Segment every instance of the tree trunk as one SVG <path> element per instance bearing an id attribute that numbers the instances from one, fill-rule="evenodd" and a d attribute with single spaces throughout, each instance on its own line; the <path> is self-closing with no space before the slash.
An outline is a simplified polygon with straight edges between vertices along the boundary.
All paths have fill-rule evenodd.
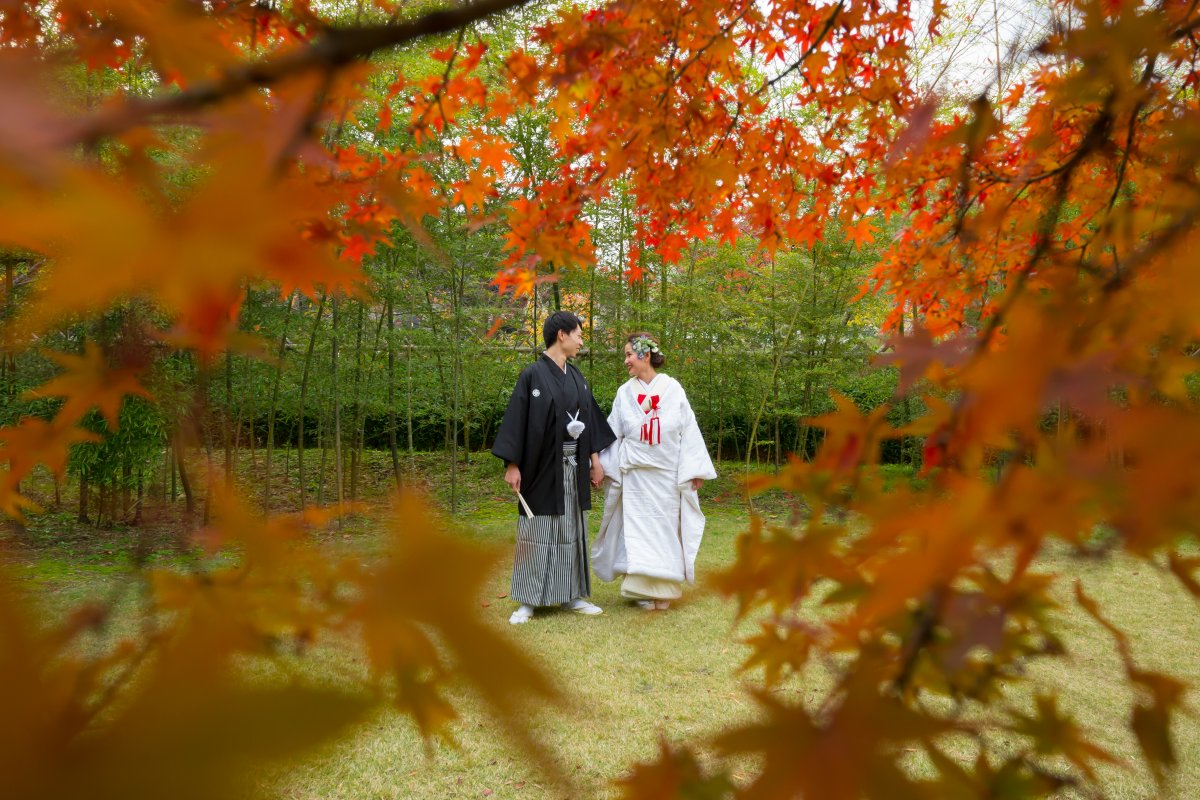
<path id="1" fill-rule="evenodd" d="M 317 497 L 317 506 L 324 505 L 324 494 L 327 453 L 328 449 L 327 444 L 327 439 L 325 427 L 325 414 L 320 412 L 318 420 L 318 446 L 321 452 L 318 470 Z"/>
<path id="2" fill-rule="evenodd" d="M 142 513 L 144 497 L 144 488 L 143 469 L 140 465 L 137 470 L 136 491 L 137 489 L 135 511 L 133 521 L 133 525 L 140 526 L 142 522 Z"/>
<path id="3" fill-rule="evenodd" d="M 232 351 L 226 349 L 225 358 L 225 406 L 223 414 L 224 476 L 226 488 L 233 488 L 233 436 L 231 423 L 233 412 L 232 374 L 233 363 L 232 358 Z"/>
<path id="4" fill-rule="evenodd" d="M 461 327 L 462 302 L 457 275 L 452 271 L 452 293 L 454 334 L 453 338 L 454 348 L 451 368 L 452 376 L 451 384 L 452 396 L 452 420 L 449 431 L 450 435 L 450 457 L 449 461 L 451 488 L 451 515 L 457 514 L 458 508 L 457 453 L 458 447 L 458 429 L 461 412 L 460 401 L 461 373 L 462 369 L 461 358 L 461 344 L 462 340 Z M 556 311 L 558 310 L 557 282 L 554 282 Z"/>
<path id="5" fill-rule="evenodd" d="M 912 422 L 911 392 L 905 392 L 904 396 L 901 402 L 902 416 L 902 424 L 906 429 Z M 909 463 L 909 447 L 907 441 L 909 437 L 905 436 L 900 438 L 901 453 L 900 454 L 900 463 L 904 465 Z M 899 336 L 903 339 L 906 334 L 905 326 L 906 322 L 905 316 L 902 312 L 899 317 Z"/>
<path id="6" fill-rule="evenodd" d="M 368 404 L 363 400 L 360 392 L 359 400 L 362 410 L 358 417 L 357 443 L 356 441 L 358 472 L 355 476 L 355 484 L 365 468 L 365 432 Z M 384 307 L 381 307 L 371 350 L 371 356 L 364 382 L 364 391 L 369 391 L 375 371 L 376 361 L 379 350 L 379 345 L 382 332 Z"/>
<path id="7" fill-rule="evenodd" d="M 595 297 L 596 266 L 593 261 L 589 267 L 588 321 L 588 379 L 594 381 L 595 375 L 594 355 L 596 347 L 594 339 Z"/>
<path id="8" fill-rule="evenodd" d="M 179 482 L 185 497 L 185 518 L 189 523 L 194 519 L 195 511 L 195 501 L 190 481 L 186 469 L 180 433 L 176 432 L 174 447 L 175 467 L 178 473 Z"/>
<path id="9" fill-rule="evenodd" d="M 107 488 L 108 485 L 106 481 L 100 480 L 99 487 L 97 505 L 97 512 L 95 524 L 96 528 L 102 528 L 104 523 L 107 506 L 108 495 Z"/>
<path id="10" fill-rule="evenodd" d="M 306 411 L 305 404 L 308 386 L 308 382 L 318 328 L 323 314 L 328 294 L 323 294 L 320 301 L 310 334 L 304 360 L 300 388 L 298 420 L 297 443 L 298 477 L 300 488 L 300 506 L 302 510 L 306 507 L 307 495 L 307 485 L 304 462 L 305 450 L 305 433 Z"/>
<path id="11" fill-rule="evenodd" d="M 132 466 L 127 457 L 122 460 L 122 471 L 120 501 L 119 519 L 123 522 L 129 522 L 132 500 L 132 493 L 133 473 Z"/>
<path id="12" fill-rule="evenodd" d="M 271 394 L 268 410 L 264 489 L 262 505 L 268 509 L 272 497 L 273 457 L 275 442 L 275 423 L 282 376 L 286 355 L 287 336 L 292 309 L 296 299 L 296 291 L 289 296 L 284 318 L 283 327 L 278 348 Z"/>
<path id="13" fill-rule="evenodd" d="M 79 496 L 77 521 L 84 524 L 90 524 L 88 504 L 89 484 L 87 471 L 81 471 L 79 482 Z"/>
<path id="14" fill-rule="evenodd" d="M 8 324 L 13 318 L 15 304 L 14 292 L 15 288 L 15 264 L 13 258 L 5 258 L 5 320 Z M 16 398 L 17 388 L 15 353 L 0 351 L 0 368 L 3 368 L 3 376 L 5 380 L 5 390 L 10 398 Z"/>
<path id="15" fill-rule="evenodd" d="M 442 407 L 444 411 L 444 447 L 450 454 L 450 466 L 455 467 L 456 453 L 451 452 L 452 446 L 450 416 L 456 414 L 455 402 L 456 398 L 453 373 L 448 382 L 445 372 L 445 366 L 442 356 L 442 350 L 435 350 L 435 360 L 442 399 Z M 431 295 L 427 289 L 426 296 L 434 337 L 441 339 L 448 334 L 440 330 L 437 324 L 436 308 Z M 456 490 L 455 482 L 456 469 L 451 469 L 452 493 L 452 514 Z M 451 372 L 454 372 L 454 355 L 457 351 L 458 343 L 456 340 L 451 346 Z M 453 337 L 453 330 L 447 333 Z M 536 290 L 534 296 L 536 303 Z"/>
<path id="16" fill-rule="evenodd" d="M 388 439 L 393 469 L 393 478 L 397 490 L 401 485 L 401 479 L 397 445 L 395 399 L 395 348 L 394 335 L 395 331 L 394 316 L 394 302 L 390 287 L 388 287 L 386 311 L 388 326 L 387 348 L 388 362 L 388 388 L 387 392 L 389 416 Z"/>
<path id="17" fill-rule="evenodd" d="M 774 413 L 774 466 L 777 473 L 780 468 L 781 464 L 781 449 L 782 445 L 781 441 L 780 424 L 780 420 L 778 406 L 778 381 L 776 381 L 774 393 L 775 412 Z"/>
<path id="18" fill-rule="evenodd" d="M 355 336 L 355 366 L 353 390 L 353 412 L 351 430 L 353 438 L 350 449 L 350 466 L 349 497 L 352 502 L 357 499 L 357 490 L 360 468 L 361 452 L 360 448 L 361 438 L 359 433 L 360 425 L 364 424 L 362 409 L 363 366 L 362 361 L 362 342 L 366 303 L 359 302 Z"/>
<path id="19" fill-rule="evenodd" d="M 96 507 L 95 520 L 94 525 L 98 528 L 110 527 L 109 522 L 109 501 L 108 482 L 104 480 L 100 480 L 97 484 L 93 501 Z"/>
<path id="20" fill-rule="evenodd" d="M 344 499 L 341 424 L 341 408 L 339 390 L 338 300 L 336 295 L 333 300 L 331 322 L 331 374 L 332 394 L 334 454 L 334 471 L 336 498 L 339 506 L 343 505 Z"/>
<path id="21" fill-rule="evenodd" d="M 725 426 L 724 397 L 723 393 L 718 393 L 718 424 L 717 457 L 718 464 L 722 460 L 723 450 L 723 444 L 725 436 Z"/>
<path id="22" fill-rule="evenodd" d="M 247 394 L 248 398 L 247 419 L 248 424 L 247 428 L 251 463 L 249 468 L 252 477 L 257 469 L 256 412 L 254 400 L 256 396 L 253 381 L 253 362 L 247 357 Z"/>
<path id="23" fill-rule="evenodd" d="M 415 473 L 415 456 L 412 399 L 412 352 L 411 341 L 406 348 L 406 412 L 407 446 L 410 475 Z"/>
<path id="24" fill-rule="evenodd" d="M 243 415 L 243 404 L 239 402 L 237 412 L 232 424 L 233 441 L 232 448 L 232 454 L 240 454 L 240 448 L 244 422 Z"/>
<path id="25" fill-rule="evenodd" d="M 195 432 L 203 446 L 205 454 L 205 493 L 202 524 L 206 526 L 210 523 L 214 491 L 214 460 L 211 418 L 211 410 L 209 402 L 209 365 L 205 364 L 197 364 L 196 377 L 196 399 L 193 405 L 193 423 Z"/>

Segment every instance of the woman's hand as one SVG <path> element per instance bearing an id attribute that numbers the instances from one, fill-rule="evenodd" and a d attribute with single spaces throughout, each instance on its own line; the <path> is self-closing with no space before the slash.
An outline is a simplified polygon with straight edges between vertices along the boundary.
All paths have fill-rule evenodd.
<path id="1" fill-rule="evenodd" d="M 704 479 L 700 478 L 692 478 L 691 483 L 693 490 L 698 492 L 704 483 Z"/>
<path id="2" fill-rule="evenodd" d="M 521 484 L 521 474 L 519 468 L 516 463 L 510 463 L 506 469 L 504 480 L 514 492 L 519 492 Z"/>
<path id="3" fill-rule="evenodd" d="M 602 466 L 597 455 L 593 454 L 591 464 L 590 476 L 593 487 L 599 488 L 602 484 L 605 474 Z"/>

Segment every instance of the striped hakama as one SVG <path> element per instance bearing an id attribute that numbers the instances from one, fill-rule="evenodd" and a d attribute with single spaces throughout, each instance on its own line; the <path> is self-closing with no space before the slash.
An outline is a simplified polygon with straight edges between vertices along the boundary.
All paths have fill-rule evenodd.
<path id="1" fill-rule="evenodd" d="M 556 605 L 590 595 L 590 582 L 586 517 L 580 506 L 576 481 L 578 442 L 568 441 L 563 444 L 563 471 L 564 515 L 519 516 L 516 547 L 510 595 L 516 602 L 532 606 Z"/>

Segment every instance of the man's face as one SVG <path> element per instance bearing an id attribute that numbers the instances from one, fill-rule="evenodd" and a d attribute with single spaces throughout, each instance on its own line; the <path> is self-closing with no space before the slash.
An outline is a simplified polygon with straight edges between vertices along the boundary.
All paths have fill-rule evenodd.
<path id="1" fill-rule="evenodd" d="M 559 333 L 559 343 L 565 355 L 569 358 L 576 356 L 582 347 L 583 339 L 582 328 L 577 326 L 574 330 L 568 333 Z"/>

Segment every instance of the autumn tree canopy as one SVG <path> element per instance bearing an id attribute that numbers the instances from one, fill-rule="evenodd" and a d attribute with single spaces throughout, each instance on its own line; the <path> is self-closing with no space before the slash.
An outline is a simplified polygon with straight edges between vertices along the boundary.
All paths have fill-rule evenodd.
<path id="1" fill-rule="evenodd" d="M 1061 577 L 1030 569 L 1047 543 L 1135 555 L 1200 595 L 1199 559 L 1178 549 L 1200 513 L 1200 419 L 1195 412 L 1199 299 L 1191 257 L 1198 211 L 1197 10 L 1192 3 L 1059 0 L 1020 84 L 957 109 L 925 91 L 908 70 L 916 35 L 938 35 L 943 3 L 919 32 L 910 2 L 610 2 L 583 7 L 491 0 L 434 10 L 375 3 L 12 0 L 0 4 L 0 242 L 21 264 L 30 286 L 4 331 L 7 350 L 35 347 L 49 329 L 135 299 L 151 309 L 156 340 L 208 364 L 221 353 L 255 347 L 235 324 L 248 285 L 321 299 L 363 291 L 362 258 L 387 246 L 399 228 L 437 253 L 426 226 L 445 215 L 501 232 L 508 250 L 492 285 L 516 296 L 596 258 L 587 211 L 619 189 L 632 197 L 637 246 L 625 254 L 628 281 L 641 280 L 643 251 L 673 263 L 693 241 L 752 239 L 764 253 L 815 246 L 834 227 L 859 246 L 894 230 L 864 288 L 890 304 L 888 362 L 901 368 L 901 391 L 927 411 L 903 431 L 839 398 L 818 454 L 755 483 L 793 491 L 810 512 L 794 527 L 751 526 L 720 586 L 743 614 L 769 612 L 747 662 L 772 688 L 818 659 L 839 665 L 835 683 L 814 708 L 762 691 L 760 721 L 717 737 L 721 753 L 760 756 L 755 776 L 738 788 L 673 744 L 627 779 L 628 797 L 1039 797 L 1087 780 L 1107 755 L 1046 695 L 1032 713 L 1004 708 L 1003 687 L 1023 679 L 1022 662 L 1060 656 L 1050 594 Z M 213 550 L 236 542 L 245 560 L 192 573 L 151 576 L 158 631 L 97 661 L 72 649 L 89 611 L 47 631 L 28 622 L 8 591 L 0 593 L 0 692 L 6 697 L 0 767 L 24 797 L 87 791 L 100 794 L 214 796 L 221 778 L 181 743 L 233 727 L 243 732 L 207 755 L 217 762 L 292 749 L 337 733 L 386 694 L 431 735 L 447 733 L 454 714 L 441 689 L 454 673 L 471 679 L 534 754 L 542 750 L 513 716 L 525 698 L 553 698 L 555 687 L 463 603 L 489 565 L 410 504 L 401 511 L 394 557 L 378 570 L 325 560 L 304 543 L 305 518 L 256 519 L 234 496 L 225 498 L 204 543 Z M 19 485 L 38 463 L 61 474 L 72 445 L 98 436 L 78 423 L 95 407 L 114 428 L 123 396 L 143 394 L 139 360 L 94 348 L 55 356 L 63 371 L 39 392 L 63 400 L 55 414 L 0 429 L 0 508 L 14 517 L 29 505 Z M 264 654 L 267 639 L 357 635 L 378 681 L 371 692 L 311 688 L 274 692 L 241 687 L 228 669 L 234 654 Z M 1175 677 L 1147 670 L 1099 606 L 1079 590 L 1075 601 L 1110 630 L 1134 694 L 1128 722 L 1154 775 L 1165 781 L 1176 760 L 1169 729 L 1186 689 Z M 876 467 L 882 439 L 923 436 L 923 482 L 886 488 Z M 511 148 L 518 119 L 531 107 L 549 111 L 550 170 L 521 170 Z M 423 77 L 388 71 L 387 53 L 428 47 L 441 68 Z M 966 764 L 945 754 L 946 737 L 970 738 L 980 757 Z M 918 747 L 937 775 L 917 779 L 901 761 Z M 148 773 L 130 760 L 152 743 L 163 756 Z M 308 708 L 306 726 L 281 725 L 281 708 Z M 996 732 L 1023 744 L 998 750 Z"/>

